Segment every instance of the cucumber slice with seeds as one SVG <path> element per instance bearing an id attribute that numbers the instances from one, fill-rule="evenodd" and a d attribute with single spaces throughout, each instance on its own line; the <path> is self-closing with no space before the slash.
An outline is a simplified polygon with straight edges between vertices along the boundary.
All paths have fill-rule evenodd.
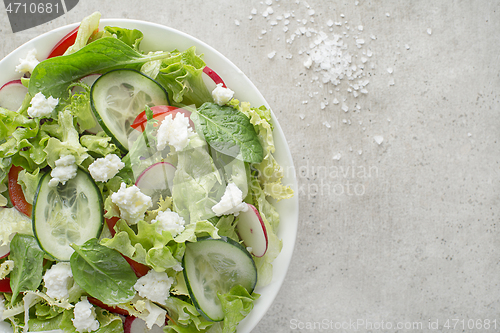
<path id="1" fill-rule="evenodd" d="M 242 285 L 250 294 L 254 290 L 257 280 L 257 272 L 255 264 L 251 256 L 243 246 L 229 238 L 223 236 L 219 239 L 214 239 L 209 237 L 200 239 L 196 242 L 190 243 L 186 243 L 185 253 L 183 259 L 183 272 L 187 287 L 193 303 L 200 313 L 209 320 L 214 321 L 220 321 L 224 319 L 224 314 L 219 300 L 217 294 L 224 294 L 229 292 L 231 288 L 237 285 Z"/>
<path id="2" fill-rule="evenodd" d="M 113 140 L 118 147 L 126 153 L 129 147 L 129 136 L 134 130 L 130 125 L 134 122 L 135 118 L 145 109 L 145 106 L 165 105 L 169 105 L 168 95 L 165 89 L 157 82 L 145 75 L 137 71 L 129 69 L 120 69 L 111 71 L 99 77 L 92 86 L 90 95 L 91 97 L 91 107 L 99 123 L 103 129 Z"/>
<path id="3" fill-rule="evenodd" d="M 51 177 L 49 172 L 42 176 L 38 186 L 34 201 L 32 219 L 34 234 L 41 248 L 48 254 L 57 260 L 68 261 L 74 251 L 69 245 L 73 243 L 80 245 L 92 238 L 99 237 L 104 221 L 103 199 L 100 191 L 89 174 L 79 168 L 76 177 L 67 181 L 65 185 L 60 184 L 54 187 L 48 185 Z"/>

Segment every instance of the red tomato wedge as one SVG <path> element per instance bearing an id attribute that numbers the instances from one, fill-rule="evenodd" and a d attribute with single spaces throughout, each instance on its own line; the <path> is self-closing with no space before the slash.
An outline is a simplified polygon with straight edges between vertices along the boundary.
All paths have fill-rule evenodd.
<path id="1" fill-rule="evenodd" d="M 77 35 L 79 27 L 78 25 L 76 28 L 71 31 L 60 40 L 54 47 L 49 54 L 48 58 L 50 58 L 63 55 L 69 47 L 73 45 L 75 42 Z"/>
<path id="2" fill-rule="evenodd" d="M 153 118 L 159 121 L 155 126 L 158 126 L 168 115 L 172 115 L 173 119 L 179 113 L 183 113 L 185 117 L 190 118 L 191 112 L 187 110 L 175 107 L 166 105 L 161 105 L 157 106 L 150 107 L 153 112 Z M 147 118 L 144 110 L 138 115 L 134 121 L 130 126 L 138 131 L 143 132 L 145 128 L 147 122 Z M 194 130 L 194 123 L 189 119 L 190 125 Z"/>
<path id="3" fill-rule="evenodd" d="M 5 278 L 1 280 L 0 281 L 0 292 L 8 293 L 12 293 L 12 291 L 10 285 L 10 278 Z"/>
<path id="4" fill-rule="evenodd" d="M 31 217 L 32 211 L 32 205 L 27 202 L 23 193 L 21 185 L 18 184 L 18 176 L 19 172 L 23 170 L 21 167 L 12 165 L 9 172 L 8 179 L 8 185 L 9 195 L 12 202 L 15 207 L 22 213 L 23 213 L 29 217 Z"/>
<path id="5" fill-rule="evenodd" d="M 226 88 L 228 87 L 226 85 L 220 76 L 213 70 L 207 66 L 205 66 L 203 70 L 203 72 L 207 75 L 213 80 L 216 85 L 218 84 L 222 84 L 223 87 Z"/>
<path id="6" fill-rule="evenodd" d="M 130 316 L 129 315 L 128 311 L 117 307 L 104 304 L 104 303 L 97 299 L 93 297 L 88 296 L 87 298 L 90 303 L 101 308 L 110 312 L 126 316 Z"/>
<path id="7" fill-rule="evenodd" d="M 107 218 L 105 219 L 111 234 L 113 237 L 116 233 L 116 230 L 115 232 L 114 227 L 120 218 L 118 217 L 110 217 L 112 218 Z"/>

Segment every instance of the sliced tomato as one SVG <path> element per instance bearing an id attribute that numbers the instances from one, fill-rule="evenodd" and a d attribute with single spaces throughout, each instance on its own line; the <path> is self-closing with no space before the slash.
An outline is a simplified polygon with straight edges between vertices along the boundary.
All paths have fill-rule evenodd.
<path id="1" fill-rule="evenodd" d="M 29 217 L 31 217 L 32 211 L 32 205 L 27 202 L 23 193 L 21 185 L 18 184 L 18 178 L 19 172 L 23 170 L 21 167 L 12 165 L 10 169 L 8 177 L 8 183 L 9 195 L 12 202 L 15 207 L 22 213 L 23 213 Z"/>
<path id="2" fill-rule="evenodd" d="M 127 261 L 134 271 L 137 277 L 139 277 L 139 278 L 146 275 L 149 271 L 150 269 L 149 267 L 145 265 L 135 261 L 132 259 L 128 257 L 123 255 L 123 256 L 125 259 Z"/>
<path id="3" fill-rule="evenodd" d="M 117 307 L 104 304 L 104 303 L 97 299 L 93 297 L 88 296 L 87 298 L 90 303 L 101 308 L 110 312 L 126 316 L 129 316 L 129 312 L 127 310 Z"/>
<path id="4" fill-rule="evenodd" d="M 174 119 L 177 113 L 183 113 L 185 117 L 191 118 L 190 117 L 191 113 L 190 111 L 172 106 L 165 105 L 161 105 L 157 106 L 150 107 L 153 112 L 153 118 L 159 121 L 155 126 L 158 126 L 168 115 L 172 115 Z M 141 132 L 143 132 L 145 128 L 147 122 L 147 118 L 144 110 L 139 114 L 131 125 L 131 127 Z M 190 121 L 189 119 L 190 125 L 194 130 L 194 125 L 190 118 Z"/>
<path id="5" fill-rule="evenodd" d="M 114 227 L 120 218 L 118 217 L 110 217 L 112 218 L 107 218 L 105 219 L 111 234 L 113 237 L 116 233 L 116 230 L 115 232 Z"/>
<path id="6" fill-rule="evenodd" d="M 63 55 L 69 47 L 73 45 L 75 42 L 77 35 L 79 27 L 80 26 L 78 26 L 62 38 L 54 47 L 49 54 L 48 58 L 50 58 Z"/>
<path id="7" fill-rule="evenodd" d="M 0 281 L 0 292 L 8 293 L 12 293 L 12 291 L 10 285 L 10 278 L 5 278 L 1 280 Z"/>
<path id="8" fill-rule="evenodd" d="M 203 72 L 207 75 L 213 80 L 216 85 L 218 84 L 222 84 L 223 87 L 226 88 L 228 87 L 226 85 L 220 76 L 213 70 L 207 66 L 205 66 L 203 70 Z"/>

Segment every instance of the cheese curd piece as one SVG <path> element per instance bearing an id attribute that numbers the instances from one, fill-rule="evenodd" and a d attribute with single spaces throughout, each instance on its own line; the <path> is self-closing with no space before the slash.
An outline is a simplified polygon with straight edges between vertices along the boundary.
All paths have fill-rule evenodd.
<path id="1" fill-rule="evenodd" d="M 125 220 L 130 224 L 135 224 L 141 219 L 142 219 L 145 213 L 148 208 L 152 207 L 152 201 L 150 197 L 141 192 L 137 186 L 133 185 L 127 188 L 125 183 L 121 183 L 121 186 L 118 192 L 112 194 L 111 197 L 112 202 L 118 206 L 120 211 L 120 217 Z"/>
<path id="2" fill-rule="evenodd" d="M 77 173 L 77 167 L 75 163 L 76 161 L 74 155 L 62 155 L 59 159 L 55 161 L 55 168 L 51 172 L 51 176 L 52 178 L 47 185 L 55 187 L 60 183 L 64 185 L 67 181 L 75 177 Z"/>
<path id="3" fill-rule="evenodd" d="M 89 302 L 86 297 L 82 297 L 81 301 L 75 304 L 74 311 L 74 317 L 72 321 L 76 331 L 81 332 L 89 332 L 96 331 L 100 327 L 99 323 L 96 319 L 95 309 L 93 307 Z"/>
<path id="4" fill-rule="evenodd" d="M 70 263 L 66 262 L 59 262 L 51 267 L 45 274 L 43 277 L 44 283 L 47 290 L 46 294 L 51 297 L 60 300 L 69 298 L 69 289 L 73 282 L 73 277 L 70 265 Z"/>
<path id="5" fill-rule="evenodd" d="M 35 48 L 28 52 L 26 58 L 19 58 L 20 64 L 16 66 L 15 70 L 20 73 L 23 74 L 27 72 L 33 72 L 34 69 L 39 63 L 38 59 L 36 58 L 37 54 L 37 50 Z"/>
<path id="6" fill-rule="evenodd" d="M 234 93 L 235 92 L 228 88 L 224 88 L 220 82 L 212 92 L 212 96 L 214 100 L 215 103 L 221 106 L 222 106 L 228 103 L 233 97 Z"/>
<path id="7" fill-rule="evenodd" d="M 243 202 L 242 191 L 233 183 L 229 183 L 226 188 L 224 193 L 219 203 L 218 203 L 212 207 L 212 210 L 217 216 L 233 214 L 236 216 L 241 212 L 245 212 L 248 208 L 247 204 Z"/>
<path id="8" fill-rule="evenodd" d="M 164 119 L 159 127 L 157 135 L 157 148 L 160 152 L 165 149 L 167 145 L 173 146 L 176 151 L 180 151 L 186 147 L 189 143 L 189 138 L 193 131 L 189 123 L 189 118 L 184 116 L 185 115 L 181 113 L 177 113 L 173 119 L 171 114 Z"/>
<path id="9" fill-rule="evenodd" d="M 146 275 L 138 279 L 133 288 L 138 292 L 140 296 L 161 304 L 166 304 L 166 300 L 170 294 L 170 289 L 174 279 L 170 277 L 164 272 L 157 272 L 151 269 Z"/>
<path id="10" fill-rule="evenodd" d="M 156 227 L 156 231 L 161 234 L 163 231 L 167 231 L 171 233 L 172 237 L 176 237 L 179 234 L 185 229 L 184 224 L 185 226 L 185 220 L 175 212 L 172 212 L 169 208 L 165 211 L 160 211 L 155 219 L 151 221 L 152 225 L 154 223 Z"/>
<path id="11" fill-rule="evenodd" d="M 40 92 L 33 97 L 31 101 L 31 106 L 27 110 L 28 115 L 33 118 L 40 117 L 44 117 L 49 116 L 58 104 L 60 100 L 51 96 L 47 98 Z"/>
<path id="12" fill-rule="evenodd" d="M 105 182 L 114 177 L 125 165 L 121 160 L 116 154 L 110 154 L 103 158 L 99 158 L 92 163 L 88 168 L 90 173 L 94 180 L 102 182 Z"/>

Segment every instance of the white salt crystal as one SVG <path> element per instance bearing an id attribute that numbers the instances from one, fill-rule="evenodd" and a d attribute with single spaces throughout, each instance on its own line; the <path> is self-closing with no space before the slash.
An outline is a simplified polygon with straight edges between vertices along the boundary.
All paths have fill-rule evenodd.
<path id="1" fill-rule="evenodd" d="M 272 0 L 267 0 L 265 1 L 266 5 L 271 6 L 272 4 Z"/>
<path id="2" fill-rule="evenodd" d="M 393 68 L 389 67 L 390 68 L 387 68 L 388 73 L 391 74 L 393 73 Z"/>
<path id="3" fill-rule="evenodd" d="M 311 67 L 312 63 L 312 59 L 310 57 L 304 62 L 304 66 L 309 69 Z"/>
<path id="4" fill-rule="evenodd" d="M 341 153 L 340 152 L 336 154 L 333 156 L 333 159 L 338 161 L 339 160 L 341 159 Z"/>
<path id="5" fill-rule="evenodd" d="M 411 47 L 407 44 L 405 44 L 405 47 L 408 51 L 410 48 Z"/>
<path id="6" fill-rule="evenodd" d="M 341 26 L 343 24 L 340 22 L 335 22 L 336 27 L 337 26 Z"/>
<path id="7" fill-rule="evenodd" d="M 271 27 L 272 26 L 275 26 L 279 23 L 277 21 L 273 20 L 271 21 L 270 22 Z"/>
<path id="8" fill-rule="evenodd" d="M 287 19 L 286 19 L 283 24 L 285 25 L 289 25 L 290 21 Z"/>
<path id="9" fill-rule="evenodd" d="M 390 17 L 390 13 L 386 13 L 386 16 L 389 17 Z"/>
<path id="10" fill-rule="evenodd" d="M 266 30 L 262 30 L 261 33 L 262 35 L 266 34 L 267 31 Z"/>
<path id="11" fill-rule="evenodd" d="M 257 9 L 255 8 L 254 8 L 251 10 L 251 14 L 254 15 L 258 14 L 257 13 Z"/>
<path id="12" fill-rule="evenodd" d="M 358 152 L 359 155 L 362 155 L 362 152 L 364 151 L 360 150 Z"/>
<path id="13" fill-rule="evenodd" d="M 326 121 L 323 121 L 323 125 L 327 127 L 327 128 L 331 128 L 331 125 L 327 122 L 329 121 L 324 120 Z"/>
<path id="14" fill-rule="evenodd" d="M 308 15 L 312 16 L 313 14 L 314 16 L 315 12 L 313 9 L 309 9 L 307 13 L 308 13 Z"/>
<path id="15" fill-rule="evenodd" d="M 359 25 L 358 28 L 359 31 L 363 31 L 363 26 L 361 25 Z"/>
<path id="16" fill-rule="evenodd" d="M 364 39 L 356 39 L 356 43 L 358 44 L 362 44 L 361 45 L 365 43 Z"/>
<path id="17" fill-rule="evenodd" d="M 284 32 L 286 33 L 288 31 L 288 27 L 285 26 L 283 29 Z"/>
<path id="18" fill-rule="evenodd" d="M 467 133 L 467 136 L 470 137 L 473 135 L 471 133 Z"/>
<path id="19" fill-rule="evenodd" d="M 323 111 L 326 107 L 326 104 L 323 102 L 320 103 L 320 107 Z"/>
<path id="20" fill-rule="evenodd" d="M 247 18 L 250 20 L 254 19 L 253 18 L 253 16 L 251 15 Z"/>
<path id="21" fill-rule="evenodd" d="M 299 114 L 300 119 L 303 120 L 305 119 L 305 115 L 303 114 Z"/>
<path id="22" fill-rule="evenodd" d="M 334 98 L 332 102 L 333 104 L 338 105 L 339 104 L 339 100 L 336 98 Z"/>
<path id="23" fill-rule="evenodd" d="M 267 9 L 267 13 L 270 15 L 274 13 L 274 11 L 272 7 L 268 7 Z"/>
<path id="24" fill-rule="evenodd" d="M 273 51 L 268 54 L 268 58 L 270 59 L 274 58 L 275 54 L 276 56 L 276 51 Z"/>
<path id="25" fill-rule="evenodd" d="M 394 77 L 393 79 L 392 77 L 389 81 L 389 86 L 391 86 L 395 85 Z"/>
<path id="26" fill-rule="evenodd" d="M 327 24 L 328 27 L 332 27 L 334 23 L 331 19 L 329 20 L 328 20 L 326 24 Z"/>
<path id="27" fill-rule="evenodd" d="M 234 20 L 235 25 L 239 26 L 240 25 L 240 21 L 236 19 L 235 22 Z"/>
<path id="28" fill-rule="evenodd" d="M 373 137 L 375 142 L 379 145 L 382 143 L 384 139 L 383 136 L 379 135 L 377 135 Z"/>
<path id="29" fill-rule="evenodd" d="M 349 108 L 346 104 L 343 104 L 341 108 L 344 112 L 348 112 Z"/>
<path id="30" fill-rule="evenodd" d="M 430 35 L 432 34 L 432 29 L 431 28 L 427 28 L 427 32 L 429 36 Z"/>
<path id="31" fill-rule="evenodd" d="M 262 14 L 263 17 L 268 17 L 269 14 L 266 9 Z"/>

